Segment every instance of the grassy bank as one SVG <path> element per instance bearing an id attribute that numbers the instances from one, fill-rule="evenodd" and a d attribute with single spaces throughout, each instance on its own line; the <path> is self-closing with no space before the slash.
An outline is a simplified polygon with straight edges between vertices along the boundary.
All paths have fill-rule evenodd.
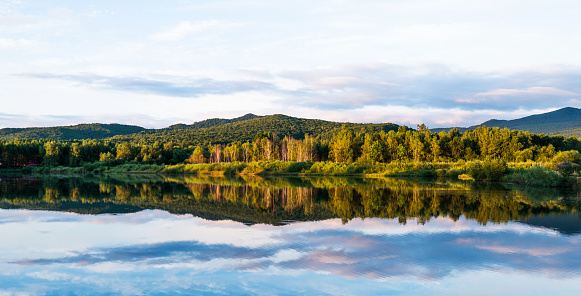
<path id="1" fill-rule="evenodd" d="M 445 178 L 492 182 L 505 182 L 550 187 L 570 187 L 579 186 L 579 174 L 574 168 L 558 170 L 554 170 L 533 162 L 519 163 L 507 163 L 501 160 L 485 160 L 487 161 L 429 162 L 410 162 L 372 163 L 355 163 L 345 164 L 330 162 L 293 162 L 271 161 L 244 163 L 240 162 L 227 163 L 162 165 L 127 163 L 116 165 L 109 165 L 99 162 L 85 164 L 79 167 L 26 167 L 20 170 L 10 169 L 11 172 L 64 173 L 127 173 L 150 174 L 180 174 L 203 175 L 314 175 L 337 176 L 367 176 Z"/>

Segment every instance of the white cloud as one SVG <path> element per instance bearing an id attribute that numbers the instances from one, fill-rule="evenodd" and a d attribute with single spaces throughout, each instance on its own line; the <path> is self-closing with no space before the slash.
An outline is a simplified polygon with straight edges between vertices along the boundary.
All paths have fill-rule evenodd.
<path id="1" fill-rule="evenodd" d="M 435 40 L 440 40 L 440 41 L 463 37 L 465 38 L 474 33 L 476 27 L 471 24 L 463 23 L 465 24 L 428 24 L 414 25 L 398 28 L 392 32 L 391 37 L 399 42 L 414 41 L 427 42 L 432 42 Z"/>
<path id="2" fill-rule="evenodd" d="M 9 14 L 14 13 L 15 8 L 19 5 L 21 1 L 19 0 L 5 0 L 0 2 L 0 15 L 3 14 Z"/>
<path id="3" fill-rule="evenodd" d="M 22 39 L 12 39 L 0 38 L 0 47 L 7 48 L 21 47 L 25 47 L 38 46 L 39 42 L 34 40 Z"/>
<path id="4" fill-rule="evenodd" d="M 0 17 L 0 25 L 5 25 L 14 24 L 26 21 L 29 18 L 21 15 L 10 15 L 12 16 Z"/>
<path id="5" fill-rule="evenodd" d="M 166 41 L 172 41 L 181 39 L 191 34 L 201 32 L 213 28 L 223 28 L 232 26 L 236 26 L 238 24 L 214 20 L 206 20 L 197 22 L 181 21 L 178 25 L 167 31 L 159 33 L 154 35 L 154 39 Z"/>
<path id="6" fill-rule="evenodd" d="M 459 0 L 424 0 L 394 1 L 367 0 L 305 1 L 195 1 L 191 4 L 179 3 L 144 2 L 136 12 L 134 5 L 120 1 L 81 6 L 73 1 L 60 1 L 57 6 L 45 2 L 0 0 L 0 51 L 7 54 L 0 55 L 2 98 L 2 113 L 27 117 L 27 122 L 40 115 L 34 124 L 52 124 L 68 116 L 67 120 L 92 121 L 100 114 L 111 113 L 107 120 L 129 121 L 127 111 L 158 120 L 147 127 L 184 118 L 189 122 L 211 117 L 236 117 L 248 112 L 267 114 L 282 113 L 298 116 L 322 117 L 364 122 L 385 120 L 413 125 L 417 122 L 466 125 L 474 123 L 473 113 L 483 111 L 484 121 L 494 116 L 505 118 L 518 110 L 532 114 L 533 110 L 553 110 L 564 106 L 581 107 L 581 54 L 581 39 L 575 38 L 580 6 L 567 0 L 538 0 L 523 6 L 520 0 L 463 1 Z M 80 72 L 110 78 L 106 81 L 61 81 L 37 79 L 6 77 L 16 73 L 45 73 L 71 77 Z M 386 108 L 389 118 L 374 111 Z M 133 80 L 113 79 L 133 76 Z M 16 125 L 4 118 L 4 124 Z"/>
<path id="7" fill-rule="evenodd" d="M 65 8 L 56 8 L 48 11 L 48 16 L 55 19 L 60 19 L 73 18 L 77 16 L 77 15 L 73 10 Z"/>
<path id="8" fill-rule="evenodd" d="M 476 97 L 487 96 L 505 96 L 528 95 L 540 95 L 563 96 L 573 96 L 578 95 L 577 93 L 560 89 L 553 87 L 531 87 L 526 89 L 521 90 L 517 89 L 498 89 L 490 91 L 484 92 L 480 92 L 475 95 Z"/>

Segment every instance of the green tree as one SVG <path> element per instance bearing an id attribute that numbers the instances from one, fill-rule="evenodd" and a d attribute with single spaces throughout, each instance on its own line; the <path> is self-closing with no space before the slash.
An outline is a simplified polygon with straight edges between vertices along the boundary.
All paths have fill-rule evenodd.
<path id="1" fill-rule="evenodd" d="M 116 158 L 122 160 L 131 160 L 132 158 L 132 154 L 131 147 L 129 143 L 120 143 L 122 144 L 118 144 L 116 148 Z"/>
<path id="2" fill-rule="evenodd" d="M 205 163 L 207 160 L 206 154 L 207 156 L 207 150 L 206 150 L 201 146 L 197 146 L 188 159 L 187 162 L 192 163 L 196 163 L 194 164 L 201 163 Z"/>
<path id="3" fill-rule="evenodd" d="M 330 153 L 330 158 L 339 163 L 349 163 L 353 161 L 354 157 L 354 153 L 355 135 L 352 129 L 347 127 L 348 126 L 343 125 L 341 131 L 332 138 L 330 146 L 331 150 Z"/>
<path id="4" fill-rule="evenodd" d="M 57 165 L 58 163 L 59 158 L 61 154 L 61 148 L 57 142 L 55 141 L 49 141 L 44 144 L 44 149 L 45 153 L 44 158 L 44 164 L 50 167 Z"/>

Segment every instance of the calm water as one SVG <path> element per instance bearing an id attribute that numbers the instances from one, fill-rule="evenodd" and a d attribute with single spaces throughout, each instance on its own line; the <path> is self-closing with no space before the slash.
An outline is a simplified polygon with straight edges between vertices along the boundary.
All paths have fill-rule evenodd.
<path id="1" fill-rule="evenodd" d="M 390 179 L 318 178 L 217 178 L 138 176 L 54 176 L 0 177 L 0 295 L 124 294 L 129 295 L 409 295 L 581 295 L 581 225 L 579 196 L 576 192 L 491 185 L 452 184 Z"/>

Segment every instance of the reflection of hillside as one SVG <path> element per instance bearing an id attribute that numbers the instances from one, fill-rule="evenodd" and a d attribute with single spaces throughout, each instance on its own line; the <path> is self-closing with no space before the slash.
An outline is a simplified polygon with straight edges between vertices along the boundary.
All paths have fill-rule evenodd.
<path id="1" fill-rule="evenodd" d="M 266 223 L 277 224 L 289 220 L 309 221 L 341 217 L 345 223 L 354 218 L 398 218 L 403 224 L 410 218 L 417 218 L 422 224 L 434 217 L 444 216 L 457 220 L 462 215 L 484 224 L 491 222 L 500 223 L 515 220 L 527 220 L 540 214 L 561 213 L 579 213 L 579 203 L 559 199 L 561 193 L 555 189 L 531 192 L 521 189 L 507 189 L 500 185 L 478 185 L 430 183 L 398 179 L 380 178 L 271 178 L 249 177 L 226 178 L 204 177 L 112 175 L 98 176 L 43 176 L 35 178 L 10 177 L 0 179 L 0 206 L 6 208 L 25 208 L 69 211 L 96 214 L 101 213 L 137 211 L 141 209 L 160 209 L 179 214 L 191 214 L 208 219 L 229 219 L 250 223 Z"/>
<path id="2" fill-rule="evenodd" d="M 525 220 L 519 221 L 532 226 L 541 227 L 557 230 L 561 233 L 571 235 L 581 233 L 581 215 L 578 213 L 572 213 L 558 214 L 550 213 L 552 214 L 530 217 Z"/>

